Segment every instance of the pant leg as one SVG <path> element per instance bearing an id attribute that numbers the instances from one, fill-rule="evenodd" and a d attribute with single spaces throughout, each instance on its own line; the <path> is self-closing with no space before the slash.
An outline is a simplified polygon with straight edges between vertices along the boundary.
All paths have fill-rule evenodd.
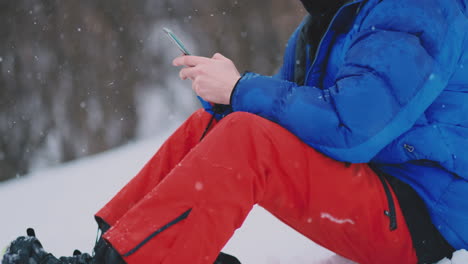
<path id="1" fill-rule="evenodd" d="M 417 263 L 411 239 L 397 202 L 396 207 L 398 228 L 390 232 L 388 218 L 383 212 L 389 209 L 384 189 L 378 178 L 366 164 L 347 166 L 324 156 L 306 145 L 293 135 L 278 125 L 257 116 L 245 113 L 234 113 L 223 119 L 205 140 L 192 149 L 168 176 L 127 213 L 104 236 L 124 257 L 127 263 L 212 263 L 223 246 L 242 223 L 254 204 L 258 203 L 287 224 L 310 239 L 339 254 L 362 264 L 379 263 Z"/>
<path id="2" fill-rule="evenodd" d="M 212 116 L 212 115 L 201 109 L 191 115 L 164 143 L 157 152 L 136 176 L 112 198 L 112 200 L 108 203 L 96 214 L 96 218 L 100 218 L 110 225 L 114 225 L 118 219 L 137 203 L 163 179 L 183 158 L 194 146 L 198 144 L 203 133 Z M 216 123 L 214 119 L 212 125 Z"/>

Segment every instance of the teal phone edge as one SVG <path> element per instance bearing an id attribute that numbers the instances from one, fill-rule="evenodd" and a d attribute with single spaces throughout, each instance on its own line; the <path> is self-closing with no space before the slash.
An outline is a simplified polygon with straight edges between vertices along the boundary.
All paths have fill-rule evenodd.
<path id="1" fill-rule="evenodd" d="M 189 51 L 186 48 L 182 41 L 169 29 L 165 27 L 163 28 L 163 32 L 167 34 L 172 41 L 184 55 L 191 55 Z"/>

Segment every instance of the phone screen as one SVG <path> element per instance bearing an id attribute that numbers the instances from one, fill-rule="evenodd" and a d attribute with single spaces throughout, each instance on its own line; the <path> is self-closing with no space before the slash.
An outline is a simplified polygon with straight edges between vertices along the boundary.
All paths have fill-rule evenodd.
<path id="1" fill-rule="evenodd" d="M 163 30 L 169 37 L 172 41 L 184 55 L 191 55 L 189 51 L 187 50 L 182 42 L 172 31 L 167 28 L 163 28 Z"/>

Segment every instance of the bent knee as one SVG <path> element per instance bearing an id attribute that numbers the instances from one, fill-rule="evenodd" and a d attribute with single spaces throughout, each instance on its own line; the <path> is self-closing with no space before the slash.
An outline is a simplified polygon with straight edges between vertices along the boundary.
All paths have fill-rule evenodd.
<path id="1" fill-rule="evenodd" d="M 202 108 L 200 108 L 192 113 L 188 119 L 191 120 L 209 120 L 212 116 L 212 114 L 211 114 L 204 109 Z"/>
<path id="2" fill-rule="evenodd" d="M 233 123 L 239 125 L 239 124 L 246 125 L 250 124 L 255 125 L 261 123 L 268 123 L 272 122 L 260 116 L 251 113 L 245 112 L 234 112 L 222 119 L 223 122 L 228 123 L 228 122 L 232 124 Z"/>
<path id="3" fill-rule="evenodd" d="M 201 116 L 212 115 L 203 108 L 199 108 L 201 109 L 197 109 L 193 114 L 195 116 Z"/>

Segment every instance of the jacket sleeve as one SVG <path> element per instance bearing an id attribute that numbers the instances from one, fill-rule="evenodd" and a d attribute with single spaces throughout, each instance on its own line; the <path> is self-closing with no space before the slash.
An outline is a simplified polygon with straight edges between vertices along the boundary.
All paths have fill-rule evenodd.
<path id="1" fill-rule="evenodd" d="M 450 18 L 440 11 L 444 1 L 436 0 L 408 0 L 403 3 L 399 0 L 386 0 L 376 5 L 369 13 L 360 25 L 360 29 L 345 56 L 345 61 L 331 87 L 321 87 L 299 86 L 292 82 L 247 72 L 239 82 L 232 95 L 231 102 L 234 111 L 245 111 L 259 115 L 278 123 L 293 133 L 306 143 L 321 152 L 337 160 L 356 163 L 369 161 L 388 144 L 413 126 L 415 122 L 436 98 L 445 87 L 456 64 L 456 44 L 450 33 L 448 22 Z"/>
<path id="2" fill-rule="evenodd" d="M 220 120 L 226 116 L 233 112 L 231 105 L 227 105 L 215 104 L 209 102 L 205 100 L 199 96 L 197 96 L 197 97 L 205 111 L 206 111 L 214 116 L 216 120 Z"/>

